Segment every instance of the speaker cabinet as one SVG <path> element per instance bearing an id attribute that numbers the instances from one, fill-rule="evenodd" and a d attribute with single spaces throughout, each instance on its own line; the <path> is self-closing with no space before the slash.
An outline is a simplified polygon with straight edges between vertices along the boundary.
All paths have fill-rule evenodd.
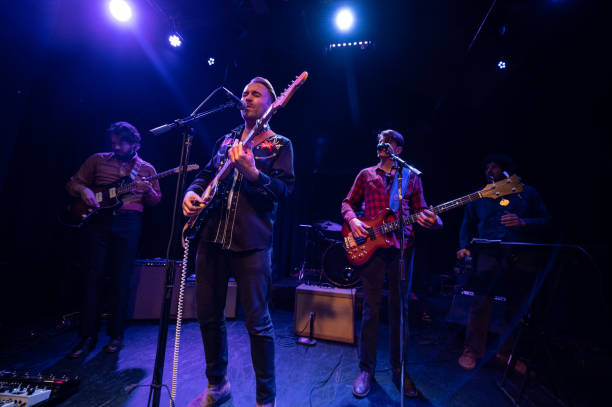
<path id="1" fill-rule="evenodd" d="M 314 318 L 312 336 L 316 338 L 354 344 L 354 311 L 355 289 L 333 288 L 301 284 L 296 289 L 296 294 L 294 318 L 294 331 L 297 336 L 310 336 L 310 314 Z"/>
<path id="2" fill-rule="evenodd" d="M 160 319 L 165 280 L 165 260 L 137 260 L 133 275 L 131 287 L 131 295 L 128 318 L 134 320 Z M 184 291 L 183 310 L 183 319 L 197 319 L 197 311 L 195 291 L 195 274 L 186 278 Z M 235 318 L 236 314 L 237 288 L 235 281 L 229 281 L 226 301 L 225 314 L 227 318 Z M 182 262 L 175 261 L 175 285 L 172 291 L 172 300 L 170 308 L 170 318 L 176 319 L 178 311 L 178 297 Z"/>

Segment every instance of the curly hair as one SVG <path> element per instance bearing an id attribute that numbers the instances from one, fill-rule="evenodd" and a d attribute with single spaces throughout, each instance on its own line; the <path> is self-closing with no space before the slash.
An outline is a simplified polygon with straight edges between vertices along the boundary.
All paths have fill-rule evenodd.
<path id="1" fill-rule="evenodd" d="M 121 141 L 125 141 L 131 144 L 141 143 L 141 136 L 136 127 L 129 123 L 122 121 L 111 124 L 110 127 L 106 130 L 106 134 L 109 138 L 112 135 L 116 135 Z"/>

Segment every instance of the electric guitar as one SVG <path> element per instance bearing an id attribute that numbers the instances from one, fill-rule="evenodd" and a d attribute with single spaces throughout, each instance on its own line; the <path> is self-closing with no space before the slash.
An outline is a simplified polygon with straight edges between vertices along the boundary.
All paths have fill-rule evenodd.
<path id="1" fill-rule="evenodd" d="M 80 198 L 74 198 L 66 207 L 63 214 L 59 218 L 61 223 L 71 227 L 81 227 L 94 216 L 99 213 L 113 210 L 120 207 L 122 203 L 121 197 L 131 192 L 136 186 L 137 182 L 128 177 L 124 177 L 111 184 L 90 187 L 100 207 L 92 207 L 88 205 Z M 138 182 L 145 181 L 152 181 L 156 179 L 160 179 L 170 175 L 179 173 L 182 167 L 176 167 L 161 173 L 140 179 Z M 187 165 L 187 172 L 199 169 L 199 165 L 195 164 Z"/>
<path id="2" fill-rule="evenodd" d="M 393 211 L 387 208 L 381 211 L 373 219 L 359 219 L 367 225 L 366 229 L 368 233 L 367 237 L 359 238 L 354 237 L 348 224 L 344 223 L 342 228 L 343 244 L 346 251 L 348 261 L 354 265 L 361 265 L 367 263 L 377 249 L 395 246 L 396 237 L 393 232 L 400 228 L 399 221 Z M 437 214 L 462 206 L 470 202 L 483 198 L 490 198 L 494 199 L 508 195 L 522 192 L 524 188 L 517 174 L 510 177 L 487 185 L 481 190 L 462 197 L 434 207 L 432 211 Z M 404 225 L 414 224 L 417 219 L 417 213 L 404 217 Z"/>
<path id="3" fill-rule="evenodd" d="M 192 239 L 196 237 L 202 225 L 205 221 L 207 213 L 213 208 L 215 199 L 218 195 L 217 193 L 222 175 L 226 172 L 231 163 L 230 159 L 226 159 L 222 165 L 220 165 L 215 176 L 209 183 L 201 196 L 203 201 L 197 214 L 190 216 L 183 229 L 182 238 L 183 247 L 185 247 L 185 239 Z M 247 144 L 257 134 L 262 130 L 276 111 L 285 106 L 298 88 L 306 81 L 308 74 L 305 70 L 291 83 L 271 105 L 266 111 L 261 118 L 257 120 L 256 124 L 243 141 L 243 144 Z"/>

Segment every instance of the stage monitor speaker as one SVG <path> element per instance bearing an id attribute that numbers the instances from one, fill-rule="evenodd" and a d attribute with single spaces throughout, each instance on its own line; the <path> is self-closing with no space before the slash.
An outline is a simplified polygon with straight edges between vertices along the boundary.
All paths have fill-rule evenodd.
<path id="1" fill-rule="evenodd" d="M 314 319 L 312 336 L 316 338 L 354 344 L 354 309 L 355 289 L 336 288 L 302 284 L 296 288 L 296 294 L 294 318 L 294 326 L 295 334 L 299 336 L 310 336 L 310 315 Z"/>
<path id="2" fill-rule="evenodd" d="M 128 319 L 137 320 L 156 319 L 160 318 L 165 279 L 165 260 L 137 260 L 133 275 Z M 195 293 L 195 274 L 186 278 L 184 293 L 183 310 L 183 319 L 197 319 L 197 311 Z M 234 318 L 236 314 L 236 299 L 237 287 L 235 281 L 229 281 L 225 312 L 226 318 Z M 172 294 L 172 301 L 170 309 L 170 318 L 176 319 L 178 308 L 178 287 L 182 265 L 182 261 L 176 261 L 175 266 L 176 279 Z"/>

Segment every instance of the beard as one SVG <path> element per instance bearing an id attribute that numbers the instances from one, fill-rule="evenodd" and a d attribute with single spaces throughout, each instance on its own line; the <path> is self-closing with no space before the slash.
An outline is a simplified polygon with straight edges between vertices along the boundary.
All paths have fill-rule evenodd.
<path id="1" fill-rule="evenodd" d="M 134 156 L 136 152 L 137 151 L 131 151 L 133 152 L 123 153 L 119 153 L 115 152 L 115 156 L 119 161 L 123 161 L 126 162 L 131 160 Z"/>

